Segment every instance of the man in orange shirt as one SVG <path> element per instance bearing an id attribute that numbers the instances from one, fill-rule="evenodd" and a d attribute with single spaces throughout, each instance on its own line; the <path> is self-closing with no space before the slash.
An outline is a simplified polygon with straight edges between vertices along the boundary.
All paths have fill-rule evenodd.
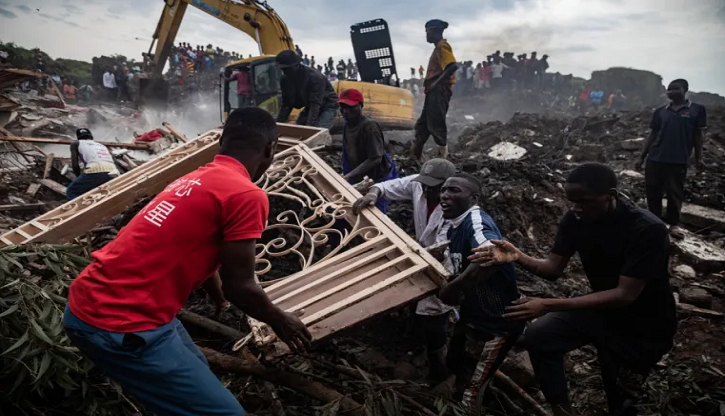
<path id="1" fill-rule="evenodd" d="M 439 157 L 446 158 L 448 154 L 446 117 L 452 93 L 452 86 L 456 83 L 455 74 L 458 67 L 451 47 L 443 36 L 443 31 L 448 27 L 448 23 L 435 18 L 425 24 L 427 41 L 436 45 L 430 59 L 424 82 L 425 101 L 422 112 L 415 126 L 415 140 L 411 150 L 411 156 L 417 160 L 421 160 L 423 148 L 431 134 L 439 148 Z"/>
<path id="2" fill-rule="evenodd" d="M 278 136 L 274 118 L 266 111 L 256 108 L 236 109 L 229 117 L 220 140 L 220 150 L 214 161 L 178 179 L 163 190 L 104 248 L 91 254 L 92 262 L 72 283 L 63 321 L 70 340 L 99 368 L 158 416 L 243 416 L 245 410 L 209 369 L 207 361 L 175 316 L 193 290 L 202 285 L 218 302 L 227 299 L 251 317 L 269 324 L 280 339 L 289 345 L 292 350 L 304 350 L 311 337 L 304 324 L 296 317 L 275 306 L 255 281 L 255 245 L 264 230 L 269 210 L 268 195 L 254 184 L 272 163 Z M 209 278 L 218 270 L 222 284 Z"/>
<path id="3" fill-rule="evenodd" d="M 72 81 L 67 79 L 64 86 L 63 87 L 63 92 L 65 96 L 65 100 L 69 102 L 70 103 L 76 103 L 77 101 L 77 89 Z"/>

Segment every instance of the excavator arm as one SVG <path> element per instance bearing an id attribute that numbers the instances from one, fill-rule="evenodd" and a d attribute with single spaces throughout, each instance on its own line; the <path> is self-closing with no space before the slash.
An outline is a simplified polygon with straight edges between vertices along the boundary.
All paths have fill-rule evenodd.
<path id="1" fill-rule="evenodd" d="M 164 0 L 165 4 L 161 17 L 156 28 L 148 54 L 145 54 L 146 72 L 156 76 L 160 76 L 170 53 L 186 10 L 190 5 L 242 31 L 254 39 L 259 47 L 260 55 L 275 55 L 284 50 L 294 50 L 294 44 L 286 24 L 267 3 L 256 0 Z"/>

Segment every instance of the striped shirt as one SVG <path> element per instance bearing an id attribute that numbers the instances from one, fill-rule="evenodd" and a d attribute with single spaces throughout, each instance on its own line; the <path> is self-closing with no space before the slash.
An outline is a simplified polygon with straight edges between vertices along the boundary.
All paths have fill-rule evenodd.
<path id="1" fill-rule="evenodd" d="M 516 274 L 515 267 L 510 263 L 502 266 L 496 274 L 477 285 L 467 293 L 464 293 L 464 300 L 461 306 L 461 320 L 468 325 L 480 330 L 494 334 L 508 334 L 522 329 L 523 323 L 519 321 L 509 321 L 504 319 L 505 307 L 520 297 L 516 285 Z M 450 240 L 450 244 L 445 254 L 445 267 L 456 277 L 468 267 L 469 263 L 467 259 L 473 248 L 491 244 L 489 240 L 494 239 L 501 240 L 502 236 L 493 219 L 478 206 L 474 206 L 458 218 L 446 221 L 439 231 L 437 241 Z"/>

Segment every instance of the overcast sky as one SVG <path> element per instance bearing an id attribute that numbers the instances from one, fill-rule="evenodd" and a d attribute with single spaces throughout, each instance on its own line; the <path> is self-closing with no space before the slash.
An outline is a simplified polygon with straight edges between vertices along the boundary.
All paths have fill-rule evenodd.
<path id="1" fill-rule="evenodd" d="M 550 54 L 550 70 L 588 78 L 593 70 L 619 66 L 651 70 L 663 76 L 665 83 L 680 77 L 688 79 L 692 90 L 725 94 L 725 0 L 555 0 L 373 0 L 344 2 L 329 0 L 268 0 L 286 22 L 296 43 L 321 63 L 322 57 L 349 58 L 353 56 L 348 27 L 355 23 L 382 17 L 389 23 L 399 73 L 407 78 L 411 67 L 426 63 L 432 47 L 425 42 L 424 22 L 435 17 L 451 23 L 446 35 L 458 60 L 480 61 L 497 49 L 519 53 L 535 51 Z M 163 6 L 163 0 L 0 0 L 0 41 L 12 41 L 26 47 L 39 47 L 54 57 L 65 57 L 90 61 L 93 56 L 117 53 L 140 60 L 142 52 L 147 50 Z M 194 44 L 211 43 L 224 49 L 256 54 L 258 48 L 248 36 L 190 6 L 176 40 Z"/>

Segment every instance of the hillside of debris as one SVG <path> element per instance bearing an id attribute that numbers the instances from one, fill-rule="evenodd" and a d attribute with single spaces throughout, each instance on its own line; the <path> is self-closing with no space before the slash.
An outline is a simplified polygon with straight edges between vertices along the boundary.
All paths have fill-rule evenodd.
<path id="1" fill-rule="evenodd" d="M 599 161 L 614 167 L 620 178 L 620 192 L 637 204 L 644 205 L 644 178 L 633 169 L 652 115 L 650 106 L 614 113 L 601 109 L 571 109 L 563 95 L 547 91 L 509 91 L 502 94 L 484 94 L 454 98 L 449 115 L 453 163 L 482 180 L 484 191 L 482 207 L 493 216 L 505 237 L 534 256 L 547 254 L 559 220 L 569 207 L 562 189 L 569 171 L 580 162 Z M 232 351 L 231 345 L 249 332 L 243 312 L 233 308 L 214 321 L 215 307 L 200 290 L 189 301 L 182 318 L 221 379 L 250 412 L 259 415 L 459 415 L 460 408 L 424 383 L 426 364 L 420 333 L 406 307 L 343 331 L 305 355 L 290 355 L 272 360 L 258 359 L 258 350 L 243 355 Z M 64 338 L 60 322 L 70 280 L 87 264 L 90 252 L 107 244 L 147 201 L 141 199 L 135 206 L 105 223 L 96 225 L 67 246 L 45 245 L 0 249 L 0 306 L 0 346 L 3 350 L 0 384 L 11 386 L 0 393 L 0 408 L 8 414 L 64 414 L 141 415 L 148 413 L 95 370 Z M 722 318 L 725 311 L 725 218 L 725 107 L 710 107 L 705 147 L 706 170 L 688 173 L 684 217 L 689 234 L 684 242 L 673 242 L 672 284 L 679 301 L 679 329 L 675 346 L 649 377 L 640 415 L 722 415 L 725 393 L 725 331 Z M 193 106 L 173 113 L 141 112 L 114 102 L 61 107 L 57 99 L 27 91 L 12 90 L 9 110 L 2 116 L 3 137 L 60 140 L 72 137 L 76 128 L 90 127 L 100 140 L 150 147 L 136 142 L 133 137 L 158 128 L 166 131 L 157 151 L 115 152 L 124 170 L 131 171 L 170 147 L 192 138 L 213 115 Z M 0 232 L 10 230 L 66 202 L 62 188 L 72 180 L 65 144 L 9 141 L 2 145 L 0 200 Z M 508 359 L 483 402 L 488 415 L 537 414 L 529 399 L 542 403 L 526 353 L 516 350 Z M 604 402 L 594 349 L 586 347 L 569 355 L 566 362 L 574 404 L 586 415 L 603 415 Z M 583 295 L 589 288 L 579 261 L 574 261 L 563 278 L 549 283 L 519 270 L 519 288 L 527 296 L 556 297 Z M 412 132 L 393 134 L 393 156 L 402 175 L 417 173 L 420 166 L 408 160 L 406 142 Z M 412 235 L 412 206 L 402 203 L 393 205 L 389 217 Z M 323 154 L 325 160 L 339 172 L 339 155 Z"/>

